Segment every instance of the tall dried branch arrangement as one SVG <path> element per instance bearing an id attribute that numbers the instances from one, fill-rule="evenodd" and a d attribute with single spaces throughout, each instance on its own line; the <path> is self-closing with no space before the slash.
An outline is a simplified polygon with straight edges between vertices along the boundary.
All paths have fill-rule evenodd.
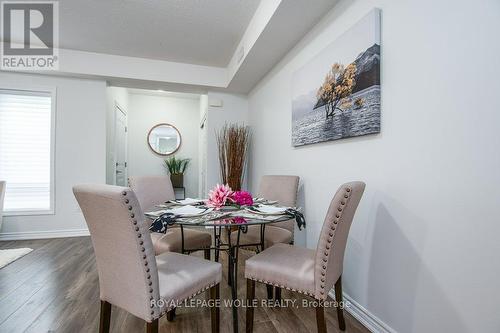
<path id="1" fill-rule="evenodd" d="M 216 131 L 216 137 L 219 153 L 219 159 L 222 184 L 227 184 L 234 190 L 241 190 L 241 187 L 246 167 L 247 159 L 248 147 L 250 139 L 250 130 L 247 126 L 235 124 L 226 124 L 218 131 Z"/>

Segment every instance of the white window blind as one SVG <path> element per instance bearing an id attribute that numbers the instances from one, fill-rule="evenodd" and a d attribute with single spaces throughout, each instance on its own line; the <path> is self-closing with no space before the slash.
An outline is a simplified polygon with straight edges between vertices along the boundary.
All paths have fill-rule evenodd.
<path id="1" fill-rule="evenodd" d="M 7 184 L 4 205 L 4 211 L 9 212 L 52 211 L 52 206 L 52 148 L 52 93 L 48 92 L 21 91 L 15 90 L 0 90 L 0 180 L 5 180 Z"/>

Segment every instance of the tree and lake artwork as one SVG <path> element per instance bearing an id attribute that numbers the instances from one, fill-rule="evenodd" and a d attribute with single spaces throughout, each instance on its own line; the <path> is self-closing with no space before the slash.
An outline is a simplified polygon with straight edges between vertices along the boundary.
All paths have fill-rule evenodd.
<path id="1" fill-rule="evenodd" d="M 307 64 L 294 73 L 292 83 L 292 143 L 294 147 L 351 137 L 380 133 L 380 10 L 374 8 L 372 11 L 344 33 Z"/>

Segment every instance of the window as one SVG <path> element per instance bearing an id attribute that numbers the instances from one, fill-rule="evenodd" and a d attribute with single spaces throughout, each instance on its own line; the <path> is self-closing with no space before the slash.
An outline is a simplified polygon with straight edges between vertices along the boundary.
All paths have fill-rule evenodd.
<path id="1" fill-rule="evenodd" d="M 53 213 L 53 158 L 54 146 L 53 133 L 54 127 L 53 92 L 46 92 L 15 90 L 0 90 L 0 180 L 5 180 L 7 184 L 4 205 L 5 215 Z"/>

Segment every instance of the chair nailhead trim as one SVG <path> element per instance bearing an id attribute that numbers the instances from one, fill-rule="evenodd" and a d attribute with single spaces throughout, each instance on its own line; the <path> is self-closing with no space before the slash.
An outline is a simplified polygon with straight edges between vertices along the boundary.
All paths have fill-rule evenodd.
<path id="1" fill-rule="evenodd" d="M 219 283 L 213 283 L 205 287 L 194 294 L 182 300 L 177 300 L 179 304 L 180 303 L 183 301 L 188 300 L 194 297 L 211 288 L 218 284 Z M 171 310 L 171 307 L 167 307 L 163 308 L 159 317 L 163 316 L 164 314 L 170 310 Z M 163 302 L 167 304 L 170 303 L 172 302 Z"/>
<path id="2" fill-rule="evenodd" d="M 346 204 L 349 197 L 350 188 L 346 188 L 345 191 L 344 198 L 347 200 L 342 200 L 339 207 L 337 208 L 338 212 L 335 215 L 335 219 L 331 222 L 333 222 L 330 226 L 331 231 L 327 234 L 330 236 L 326 239 L 326 244 L 325 246 L 326 250 L 322 259 L 324 263 L 328 262 L 330 251 L 329 253 L 330 248 L 330 244 L 333 242 L 333 238 L 335 234 L 334 232 L 339 221 L 342 215 L 343 208 Z M 321 275 L 323 276 L 321 279 L 322 284 L 320 286 L 320 294 L 324 296 L 324 291 L 325 285 L 324 285 L 326 273 L 327 265 L 322 265 Z"/>
<path id="3" fill-rule="evenodd" d="M 153 283 L 151 280 L 151 274 L 146 274 L 150 272 L 150 268 L 148 266 L 146 251 L 145 247 L 143 246 L 144 242 L 142 239 L 142 234 L 138 225 L 138 220 L 133 218 L 135 218 L 135 213 L 132 205 L 128 205 L 127 208 L 130 212 L 131 223 L 135 226 L 134 229 L 137 233 L 138 242 L 141 247 L 141 252 L 144 252 L 143 257 L 145 269 L 145 274 L 148 281 L 147 285 L 149 286 L 149 293 L 152 294 L 154 293 L 154 289 L 152 287 Z M 154 304 L 150 304 L 150 308 L 153 310 L 150 313 L 153 319 L 159 318 L 155 316 L 155 308 Z M 124 200 L 125 204 L 129 204 L 130 200 L 127 198 Z M 154 295 L 151 295 L 149 299 L 152 301 L 154 299 Z M 126 196 L 127 192 L 123 190 L 122 195 Z"/>
<path id="4" fill-rule="evenodd" d="M 267 281 L 266 281 L 252 277 L 247 277 L 247 279 L 250 279 L 258 282 L 267 284 L 284 289 L 303 294 L 314 297 L 314 294 L 306 291 L 293 289 L 293 288 L 286 287 L 286 286 L 271 282 Z"/>

